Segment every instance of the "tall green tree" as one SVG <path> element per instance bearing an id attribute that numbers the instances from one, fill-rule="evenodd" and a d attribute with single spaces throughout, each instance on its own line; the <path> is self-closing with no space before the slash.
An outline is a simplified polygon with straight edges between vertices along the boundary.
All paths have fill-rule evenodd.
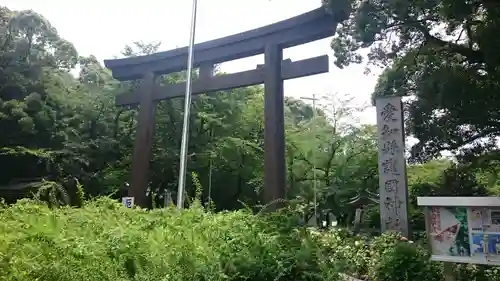
<path id="1" fill-rule="evenodd" d="M 296 126 L 292 126 L 295 120 L 289 120 L 287 131 L 288 156 L 288 172 L 290 191 L 290 197 L 297 197 L 308 203 L 308 213 L 312 216 L 314 209 L 314 196 L 316 196 L 318 213 L 324 213 L 328 212 L 335 215 L 339 223 L 345 225 L 352 221 L 356 208 L 370 205 L 374 203 L 372 199 L 378 191 L 377 153 L 376 130 L 374 126 L 361 126 L 355 116 L 364 108 L 355 105 L 352 98 L 343 97 L 338 94 L 322 96 L 318 102 L 315 119 L 309 110 L 304 110 L 303 116 L 310 117 L 298 122 Z"/>
<path id="2" fill-rule="evenodd" d="M 388 0 L 372 1 L 350 0 L 351 12 L 349 18 L 341 24 L 337 30 L 338 35 L 332 43 L 337 65 L 342 68 L 352 63 L 359 63 L 363 61 L 360 51 L 369 48 L 368 63 L 385 68 L 374 91 L 374 97 L 386 95 L 411 96 L 407 104 L 409 114 L 407 125 L 408 133 L 413 135 L 421 141 L 413 149 L 414 159 L 422 161 L 439 156 L 440 151 L 447 150 L 460 153 L 464 156 L 476 157 L 496 150 L 496 138 L 499 134 L 499 93 L 500 56 L 497 50 L 500 43 L 497 35 L 500 30 L 500 6 L 496 1 L 484 0 L 444 0 L 422 1 Z M 329 1 L 334 7 L 337 1 Z M 472 160 L 466 157 L 466 161 Z"/>

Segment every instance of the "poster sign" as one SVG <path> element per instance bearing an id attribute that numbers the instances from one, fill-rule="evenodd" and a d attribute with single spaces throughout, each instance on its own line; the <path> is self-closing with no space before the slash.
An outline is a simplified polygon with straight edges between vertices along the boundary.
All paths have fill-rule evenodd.
<path id="1" fill-rule="evenodd" d="M 467 209 L 463 207 L 432 207 L 430 213 L 430 233 L 429 237 L 431 242 L 432 249 L 433 254 L 443 256 L 459 256 L 466 257 L 470 256 L 470 247 L 467 212 Z"/>
<path id="2" fill-rule="evenodd" d="M 488 263 L 500 263 L 500 208 L 470 208 L 471 231 L 472 255 L 478 257 L 482 257 L 486 259 Z"/>
<path id="3" fill-rule="evenodd" d="M 461 200 L 466 197 L 455 197 L 460 199 L 454 199 L 449 197 L 442 202 L 449 202 L 446 204 L 455 204 L 461 206 L 427 206 L 426 217 L 427 229 L 430 245 L 432 249 L 432 259 L 440 261 L 496 265 L 500 265 L 500 206 L 496 207 L 486 203 L 492 200 L 484 201 L 486 206 L 465 206 L 468 200 Z M 476 196 L 475 200 L 469 199 L 480 203 L 474 205 L 481 205 L 481 199 Z M 437 196 L 433 203 L 437 202 Z M 500 204 L 500 198 L 494 198 L 498 200 Z"/>
<path id="4" fill-rule="evenodd" d="M 132 208 L 134 205 L 134 197 L 122 197 L 122 204 L 127 208 Z"/>

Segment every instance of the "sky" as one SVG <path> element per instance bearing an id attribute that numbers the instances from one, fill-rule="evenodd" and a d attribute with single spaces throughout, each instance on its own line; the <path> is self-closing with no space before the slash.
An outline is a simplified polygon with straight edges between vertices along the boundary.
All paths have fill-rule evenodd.
<path id="1" fill-rule="evenodd" d="M 139 1 L 97 0 L 78 1 L 58 0 L 0 0 L 0 4 L 12 10 L 20 10 L 31 9 L 43 15 L 55 26 L 61 36 L 75 45 L 80 55 L 87 56 L 92 54 L 101 60 L 108 59 L 118 56 L 125 45 L 137 41 L 149 42 L 158 41 L 162 42 L 161 51 L 186 46 L 189 42 L 191 7 L 192 1 L 184 0 L 143 0 Z M 321 0 L 198 0 L 197 24 L 195 42 L 198 43 L 230 35 L 276 22 L 301 14 L 319 7 Z M 284 50 L 283 58 L 294 61 L 326 54 L 330 55 L 330 69 L 329 73 L 285 81 L 285 95 L 297 98 L 336 93 L 339 97 L 348 96 L 352 97 L 358 106 L 368 104 L 380 70 L 372 68 L 372 74 L 364 75 L 364 64 L 351 66 L 342 70 L 333 65 L 333 53 L 330 47 L 331 37 Z M 252 69 L 265 61 L 261 55 L 221 64 L 221 70 L 228 73 Z M 375 123 L 375 112 L 372 107 L 363 111 L 360 117 L 362 123 Z"/>

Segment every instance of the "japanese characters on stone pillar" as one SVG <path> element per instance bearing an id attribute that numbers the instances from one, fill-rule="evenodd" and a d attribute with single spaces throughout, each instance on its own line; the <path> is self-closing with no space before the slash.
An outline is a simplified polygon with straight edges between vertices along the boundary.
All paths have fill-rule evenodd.
<path id="1" fill-rule="evenodd" d="M 389 231 L 397 231 L 401 232 L 405 235 L 409 235 L 407 196 L 407 182 L 404 137 L 403 112 L 401 97 L 383 97 L 376 100 L 377 125 L 378 130 L 379 166 L 379 183 L 381 228 L 382 232 Z"/>

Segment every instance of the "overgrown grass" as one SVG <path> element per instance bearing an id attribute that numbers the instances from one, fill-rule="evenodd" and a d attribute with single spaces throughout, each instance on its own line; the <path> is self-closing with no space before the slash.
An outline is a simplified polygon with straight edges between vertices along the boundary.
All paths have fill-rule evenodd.
<path id="1" fill-rule="evenodd" d="M 422 245 L 405 241 L 397 234 L 386 234 L 374 238 L 354 236 L 343 230 L 320 232 L 307 230 L 298 226 L 297 216 L 289 213 L 278 213 L 255 215 L 248 211 L 217 213 L 206 212 L 200 207 L 193 207 L 187 210 L 159 209 L 148 211 L 140 209 L 128 209 L 111 199 L 101 198 L 87 203 L 81 208 L 60 207 L 51 208 L 37 201 L 23 200 L 9 207 L 0 207 L 0 281 L 150 281 L 212 281 L 230 280 L 261 281 L 333 281 L 342 279 L 338 272 L 374 281 L 435 281 L 443 279 L 440 264 L 430 261 L 428 252 Z M 459 265 L 456 269 L 456 281 L 500 281 L 499 268 Z"/>
<path id="2" fill-rule="evenodd" d="M 76 281 L 167 280 L 171 281 L 222 280 L 246 280 L 250 281 L 281 280 L 291 281 L 310 280 L 338 280 L 337 272 L 329 258 L 325 258 L 317 238 L 313 238 L 303 229 L 297 228 L 294 216 L 274 215 L 257 216 L 245 211 L 218 213 L 208 213 L 196 207 L 181 212 L 174 209 L 167 210 L 161 209 L 150 211 L 138 209 L 127 209 L 112 200 L 100 198 L 80 208 L 65 207 L 53 209 L 33 201 L 23 200 L 13 206 L 0 209 L 0 280 L 11 281 Z"/>

